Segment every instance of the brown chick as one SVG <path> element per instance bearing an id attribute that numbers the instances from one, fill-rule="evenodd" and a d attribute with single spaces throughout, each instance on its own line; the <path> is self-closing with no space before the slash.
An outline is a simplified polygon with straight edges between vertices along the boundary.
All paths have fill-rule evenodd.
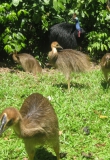
<path id="1" fill-rule="evenodd" d="M 68 90 L 70 90 L 70 76 L 72 72 L 83 72 L 89 69 L 91 65 L 90 66 L 90 62 L 89 57 L 81 52 L 75 50 L 69 49 L 62 49 L 62 47 L 57 43 L 59 42 L 52 42 L 51 47 L 52 49 L 53 50 L 49 52 L 48 57 L 51 64 L 52 65 L 57 68 L 62 72 L 63 72 L 68 82 Z"/>
<path id="2" fill-rule="evenodd" d="M 25 53 L 16 54 L 18 53 L 16 52 L 14 53 L 13 53 L 12 57 L 15 62 L 21 65 L 25 72 L 29 72 L 33 74 L 34 75 L 38 74 L 36 73 L 41 73 L 42 72 L 42 68 L 37 60 L 38 59 L 35 59 L 32 55 Z"/>
<path id="3" fill-rule="evenodd" d="M 101 68 L 105 78 L 106 82 L 108 81 L 108 75 L 110 72 L 110 53 L 106 53 L 102 58 L 101 61 L 100 65 L 101 63 Z"/>
<path id="4" fill-rule="evenodd" d="M 18 137 L 22 138 L 24 142 L 26 151 L 29 157 L 29 160 L 33 160 L 35 155 L 35 149 L 36 145 L 38 145 L 42 146 L 46 144 L 53 148 L 53 150 L 56 152 L 57 160 L 61 159 L 59 157 L 59 132 L 58 121 L 57 116 L 53 108 L 48 99 L 42 96 L 42 95 L 38 93 L 34 93 L 27 97 L 22 105 L 22 106 L 19 112 L 16 108 L 11 107 L 4 109 L 0 116 L 1 123 L 0 126 L 0 135 L 6 130 L 10 127 L 14 127 L 13 128 Z"/>

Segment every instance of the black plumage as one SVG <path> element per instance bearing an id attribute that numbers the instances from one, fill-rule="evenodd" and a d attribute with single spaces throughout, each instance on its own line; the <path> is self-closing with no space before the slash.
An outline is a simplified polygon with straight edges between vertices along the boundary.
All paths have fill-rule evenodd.
<path id="1" fill-rule="evenodd" d="M 65 49 L 74 49 L 78 47 L 79 45 L 81 48 L 82 44 L 83 39 L 84 41 L 85 32 L 83 28 L 81 28 L 81 33 L 79 38 L 78 35 L 75 25 L 70 23 L 67 23 L 63 22 L 65 23 L 60 23 L 55 25 L 50 28 L 50 43 L 51 43 L 55 41 L 56 41 Z"/>

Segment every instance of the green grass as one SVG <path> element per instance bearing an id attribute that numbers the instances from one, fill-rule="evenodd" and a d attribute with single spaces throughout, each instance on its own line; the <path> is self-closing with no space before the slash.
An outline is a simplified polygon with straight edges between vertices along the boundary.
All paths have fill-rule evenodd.
<path id="1" fill-rule="evenodd" d="M 61 152 L 66 152 L 67 154 L 66 158 L 62 158 L 65 160 L 86 160 L 88 155 L 93 160 L 110 160 L 110 98 L 110 88 L 106 86 L 106 83 L 104 82 L 102 72 L 99 70 L 94 70 L 87 73 L 75 74 L 72 76 L 71 87 L 70 93 L 67 89 L 67 84 L 64 76 L 56 71 L 51 74 L 48 72 L 37 78 L 24 72 L 16 73 L 0 73 L 0 113 L 5 107 L 13 106 L 19 109 L 23 102 L 26 97 L 33 93 L 38 92 L 42 94 L 47 97 L 51 98 L 51 102 L 57 114 L 59 122 L 59 127 L 62 132 L 60 136 L 60 146 Z M 14 134 L 13 130 L 9 129 L 0 137 L 0 160 L 21 160 L 27 156 L 24 146 L 23 142 Z M 44 160 L 44 157 L 48 157 L 45 159 L 49 159 L 48 156 L 50 155 L 50 151 L 54 152 L 48 148 L 48 153 L 46 150 L 42 154 L 42 150 L 37 154 L 40 156 L 46 155 L 38 159 Z M 86 134 L 84 130 L 88 126 L 90 133 Z M 100 115 L 106 116 L 108 117 L 100 117 Z M 52 160 L 55 158 L 50 158 Z"/>

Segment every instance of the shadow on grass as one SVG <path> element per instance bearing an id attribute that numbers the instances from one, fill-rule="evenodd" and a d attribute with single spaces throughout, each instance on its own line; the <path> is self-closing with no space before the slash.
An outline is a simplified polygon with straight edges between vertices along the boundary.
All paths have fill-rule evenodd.
<path id="1" fill-rule="evenodd" d="M 90 88 L 88 84 L 87 85 L 74 82 L 73 84 L 71 81 L 70 86 L 70 88 L 79 88 L 77 89 L 88 88 L 86 89 Z M 68 89 L 68 85 L 64 83 L 60 83 L 56 84 L 53 84 L 53 86 L 55 86 L 59 88 L 61 87 L 63 89 Z"/>
<path id="2" fill-rule="evenodd" d="M 34 160 L 57 160 L 56 156 L 55 156 L 50 152 L 48 151 L 44 148 L 38 148 L 36 152 L 36 154 Z"/>
<path id="3" fill-rule="evenodd" d="M 101 84 L 103 88 L 104 89 L 108 89 L 110 85 L 110 83 L 105 82 L 107 81 L 102 81 Z"/>
<path id="4" fill-rule="evenodd" d="M 57 157 L 52 154 L 52 153 L 48 151 L 44 148 L 40 147 L 42 148 L 38 148 L 36 152 L 34 160 L 57 160 Z M 68 153 L 60 153 L 60 159 L 65 158 L 67 154 Z"/>

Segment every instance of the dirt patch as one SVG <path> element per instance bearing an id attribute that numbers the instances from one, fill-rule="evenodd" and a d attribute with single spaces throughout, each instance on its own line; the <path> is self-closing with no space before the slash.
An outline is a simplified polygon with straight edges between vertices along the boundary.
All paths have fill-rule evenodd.
<path id="1" fill-rule="evenodd" d="M 16 68 L 16 65 L 8 65 L 4 63 L 0 62 L 0 73 L 4 72 L 3 73 L 9 72 L 12 73 L 19 73 L 24 72 L 19 70 Z M 50 69 L 50 67 L 48 68 L 49 67 L 43 69 L 43 71 L 44 75 L 46 73 L 51 74 L 55 74 L 53 73 L 57 70 L 53 69 Z M 94 62 L 92 62 L 91 65 L 91 69 L 90 70 L 100 69 L 100 65 Z"/>
<path id="2" fill-rule="evenodd" d="M 101 68 L 100 64 L 94 63 L 96 62 L 91 62 L 91 69 L 89 70 L 96 70 Z"/>

